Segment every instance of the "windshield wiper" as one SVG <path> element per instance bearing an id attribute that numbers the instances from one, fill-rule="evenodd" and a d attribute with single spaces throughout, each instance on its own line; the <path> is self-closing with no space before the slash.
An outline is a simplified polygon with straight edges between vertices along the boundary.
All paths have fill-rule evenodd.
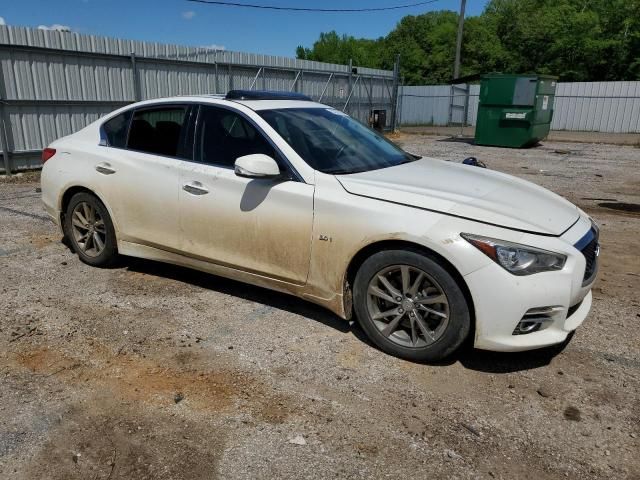
<path id="1" fill-rule="evenodd" d="M 323 170 L 323 173 L 335 175 L 349 174 L 362 172 L 366 170 L 359 170 L 339 169 L 330 169 L 328 170 Z"/>

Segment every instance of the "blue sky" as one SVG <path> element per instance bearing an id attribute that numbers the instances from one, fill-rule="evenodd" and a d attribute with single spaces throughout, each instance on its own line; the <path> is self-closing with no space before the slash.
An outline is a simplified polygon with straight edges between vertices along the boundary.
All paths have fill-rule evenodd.
<path id="1" fill-rule="evenodd" d="M 459 10 L 459 0 L 440 0 L 428 5 L 400 10 L 364 14 L 306 13 L 281 12 L 205 5 L 179 0 L 8 0 L 0 3 L 0 15 L 6 24 L 33 27 L 59 25 L 68 26 L 75 32 L 125 38 L 200 46 L 218 45 L 230 50 L 243 51 L 275 55 L 294 56 L 296 45 L 311 46 L 321 32 L 334 30 L 360 37 L 373 38 L 386 35 L 404 15 L 417 14 L 440 9 Z M 245 0 L 249 3 L 328 8 L 353 8 L 378 7 L 414 3 L 418 0 Z M 488 0 L 467 0 L 467 14 L 474 15 L 480 14 Z"/>

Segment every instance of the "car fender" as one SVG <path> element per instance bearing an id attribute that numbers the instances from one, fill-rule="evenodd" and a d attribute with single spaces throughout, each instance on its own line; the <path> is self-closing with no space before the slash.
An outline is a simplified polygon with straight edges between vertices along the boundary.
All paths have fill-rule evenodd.
<path id="1" fill-rule="evenodd" d="M 57 207 L 61 217 L 66 213 L 62 209 L 62 204 L 65 194 L 71 189 L 78 188 L 86 190 L 95 195 L 100 200 L 107 210 L 116 234 L 116 238 L 118 238 L 120 232 L 117 219 L 109 204 L 103 192 L 94 185 L 85 182 L 69 181 L 60 190 L 57 202 Z M 62 217 L 60 220 L 62 226 Z"/>

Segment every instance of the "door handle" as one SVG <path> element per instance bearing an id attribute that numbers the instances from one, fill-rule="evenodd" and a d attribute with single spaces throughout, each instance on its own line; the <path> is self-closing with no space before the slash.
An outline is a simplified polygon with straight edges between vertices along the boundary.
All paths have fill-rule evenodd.
<path id="1" fill-rule="evenodd" d="M 183 185 L 183 190 L 191 194 L 196 195 L 204 195 L 209 193 L 209 191 L 201 182 L 194 181 Z"/>
<path id="2" fill-rule="evenodd" d="M 116 173 L 116 170 L 112 168 L 110 164 L 106 162 L 102 162 L 95 166 L 96 171 L 105 175 L 110 175 Z"/>

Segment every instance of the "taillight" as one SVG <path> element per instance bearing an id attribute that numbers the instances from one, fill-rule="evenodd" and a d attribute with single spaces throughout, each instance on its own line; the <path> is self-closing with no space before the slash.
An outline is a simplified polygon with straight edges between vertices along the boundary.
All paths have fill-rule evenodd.
<path id="1" fill-rule="evenodd" d="M 46 148 L 42 151 L 42 155 L 41 158 L 43 163 L 45 162 L 55 155 L 56 151 L 56 149 L 50 148 Z"/>

